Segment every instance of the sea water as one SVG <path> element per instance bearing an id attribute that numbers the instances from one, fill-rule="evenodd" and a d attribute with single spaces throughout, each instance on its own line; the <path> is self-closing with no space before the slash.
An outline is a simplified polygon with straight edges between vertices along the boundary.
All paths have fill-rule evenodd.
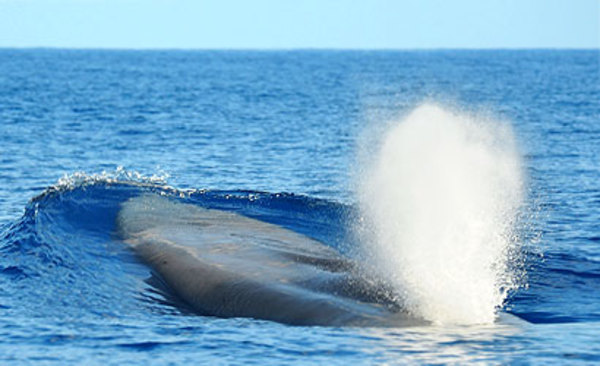
<path id="1" fill-rule="evenodd" d="M 439 51 L 160 51 L 0 50 L 0 362 L 62 364 L 274 363 L 369 364 L 378 363 L 594 363 L 600 361 L 600 65 L 599 50 Z M 389 279 L 409 311 L 430 321 L 430 325 L 401 328 L 298 327 L 245 318 L 222 319 L 195 315 L 150 283 L 150 269 L 131 253 L 115 235 L 115 219 L 123 201 L 142 194 L 156 194 L 199 206 L 230 210 L 295 230 L 361 260 L 365 268 Z"/>

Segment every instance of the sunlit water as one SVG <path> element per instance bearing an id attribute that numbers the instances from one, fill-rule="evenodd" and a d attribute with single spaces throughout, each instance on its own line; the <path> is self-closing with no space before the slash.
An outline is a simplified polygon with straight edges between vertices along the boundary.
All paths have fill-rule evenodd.
<path id="1" fill-rule="evenodd" d="M 151 362 L 372 364 L 377 363 L 549 363 L 598 362 L 600 358 L 600 229 L 600 53 L 594 51 L 277 52 L 186 52 L 4 50 L 0 52 L 0 253 L 0 359 L 5 362 L 144 364 Z M 147 193 L 164 195 L 187 203 L 233 211 L 289 228 L 318 240 L 349 255 L 366 246 L 375 248 L 371 261 L 391 252 L 389 260 L 427 270 L 427 258 L 405 262 L 421 252 L 440 255 L 433 242 L 418 245 L 406 238 L 439 238 L 440 225 L 467 225 L 455 251 L 478 249 L 463 239 L 489 235 L 506 243 L 477 255 L 497 264 L 500 257 L 506 277 L 476 265 L 467 268 L 440 290 L 429 282 L 419 283 L 400 269 L 395 279 L 413 307 L 435 318 L 436 310 L 428 306 L 454 291 L 493 289 L 484 309 L 500 306 L 496 323 L 454 321 L 409 328 L 296 327 L 250 319 L 222 319 L 192 315 L 146 281 L 151 273 L 115 236 L 115 219 L 122 201 Z M 510 136 L 492 127 L 506 156 L 492 149 L 486 161 L 470 162 L 460 128 L 444 126 L 446 120 L 472 118 L 510 126 Z M 373 172 L 381 146 L 396 125 L 410 122 L 411 112 L 441 124 L 441 141 L 415 130 L 396 141 L 413 142 L 400 155 L 396 171 Z M 400 223 L 411 232 L 376 229 L 394 237 L 403 250 L 377 244 L 381 234 L 365 241 L 362 224 L 380 217 L 407 217 L 406 212 L 420 213 Z M 368 194 L 369 202 L 407 203 L 421 211 L 359 209 L 361 186 L 374 176 L 386 183 Z M 411 154 L 428 165 L 436 183 L 426 190 L 405 172 Z M 461 207 L 457 214 L 435 212 L 428 232 L 426 218 L 447 189 L 461 200 L 443 203 L 443 207 Z M 470 230 L 470 209 L 494 214 L 477 218 L 485 231 Z M 452 263 L 462 263 L 448 245 L 440 252 Z M 501 181 L 498 198 L 482 200 Z M 468 276 L 489 275 L 472 287 Z M 497 173 L 489 167 L 504 162 L 510 167 Z M 433 150 L 457 154 L 426 155 Z M 394 275 L 394 266 L 385 265 L 385 272 Z M 497 297 L 500 286 L 511 291 Z M 417 190 L 418 196 L 406 195 L 406 190 Z M 480 174 L 468 173 L 473 165 Z M 521 170 L 510 168 L 516 160 Z"/>

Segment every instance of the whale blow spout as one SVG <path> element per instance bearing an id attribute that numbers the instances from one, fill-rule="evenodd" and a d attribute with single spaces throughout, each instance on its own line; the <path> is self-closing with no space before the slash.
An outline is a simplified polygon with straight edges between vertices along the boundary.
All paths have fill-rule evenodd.
<path id="1" fill-rule="evenodd" d="M 525 179 L 516 138 L 509 124 L 484 115 L 457 111 L 433 104 L 425 103 L 394 124 L 383 134 L 379 148 L 368 161 L 358 189 L 361 214 L 365 222 L 366 242 L 370 243 L 374 267 L 390 279 L 396 291 L 405 294 L 405 310 L 437 324 L 489 324 L 494 322 L 509 293 L 521 286 L 523 275 L 518 266 L 521 260 L 518 222 L 525 195 Z"/>

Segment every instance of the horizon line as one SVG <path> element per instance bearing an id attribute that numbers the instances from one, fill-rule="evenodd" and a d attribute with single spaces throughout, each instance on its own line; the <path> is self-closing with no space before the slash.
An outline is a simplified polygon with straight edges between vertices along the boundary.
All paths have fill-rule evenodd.
<path id="1" fill-rule="evenodd" d="M 371 48 L 353 47 L 138 47 L 102 46 L 98 47 L 94 46 L 85 46 L 81 47 L 77 46 L 0 46 L 0 50 L 62 50 L 85 51 L 212 51 L 223 52 L 230 51 L 234 52 L 239 51 L 271 52 L 302 51 L 600 51 L 600 45 L 596 47 L 573 47 L 569 46 L 551 47 L 543 47 L 539 46 L 527 47 L 408 47 L 404 48 L 396 47 L 375 47 Z"/>

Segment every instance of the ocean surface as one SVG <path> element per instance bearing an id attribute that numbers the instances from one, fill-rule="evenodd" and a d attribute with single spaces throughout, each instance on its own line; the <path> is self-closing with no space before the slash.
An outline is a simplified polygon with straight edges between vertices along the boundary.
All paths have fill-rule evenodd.
<path id="1" fill-rule="evenodd" d="M 344 364 L 594 364 L 600 362 L 600 50 L 398 51 L 160 51 L 26 50 L 2 49 L 0 59 L 0 363 L 5 364 Z M 264 320 L 199 316 L 173 301 L 150 281 L 151 271 L 116 234 L 115 221 L 124 201 L 142 195 L 162 195 L 175 202 L 232 211 L 290 229 L 319 241 L 360 262 L 376 263 L 384 258 L 380 275 L 403 290 L 408 308 L 429 323 L 410 327 L 359 327 L 291 326 Z M 481 310 L 482 318 L 465 318 L 460 309 Z M 424 281 L 430 272 L 446 292 Z M 452 229 L 456 221 L 461 234 L 445 235 L 441 227 Z M 453 269 L 466 269 L 465 276 L 451 276 Z M 365 221 L 376 234 L 364 236 Z M 472 129 L 481 123 L 503 128 Z M 473 208 L 478 217 L 463 215 Z"/>

